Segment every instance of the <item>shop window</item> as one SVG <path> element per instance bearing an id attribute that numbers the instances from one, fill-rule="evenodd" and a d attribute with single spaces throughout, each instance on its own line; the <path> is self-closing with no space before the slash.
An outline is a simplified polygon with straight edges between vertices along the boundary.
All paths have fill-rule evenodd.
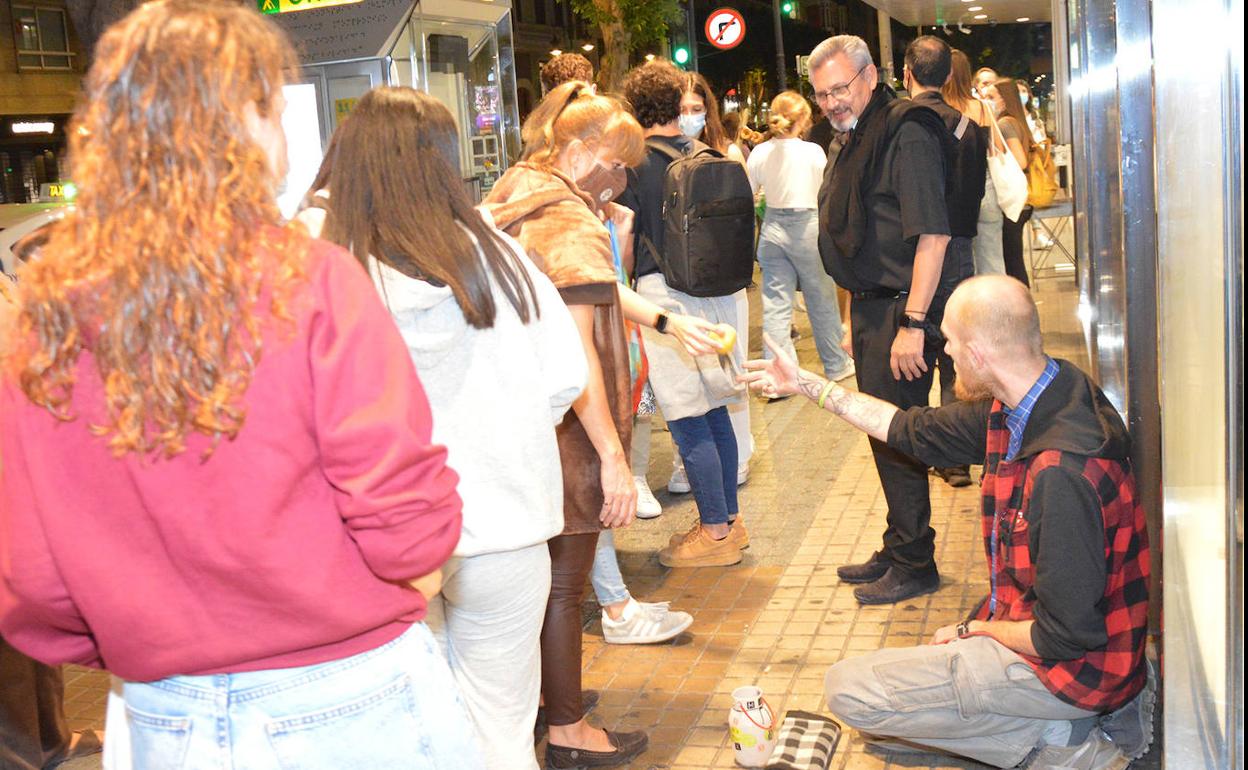
<path id="1" fill-rule="evenodd" d="M 14 5 L 13 11 L 19 70 L 37 70 L 68 71 L 72 69 L 73 52 L 69 49 L 68 25 L 65 10 L 38 6 L 22 6 Z"/>

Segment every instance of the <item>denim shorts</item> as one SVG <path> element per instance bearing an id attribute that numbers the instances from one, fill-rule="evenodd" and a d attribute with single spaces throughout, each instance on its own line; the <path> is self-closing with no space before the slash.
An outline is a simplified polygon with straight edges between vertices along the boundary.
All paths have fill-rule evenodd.
<path id="1" fill-rule="evenodd" d="M 392 642 L 359 655 L 313 666 L 232 674 L 172 677 L 149 683 L 124 683 L 125 710 L 134 768 L 146 770 L 348 770 L 410 770 L 474 768 L 482 765 L 473 733 L 447 665 L 427 627 L 420 622 Z"/>

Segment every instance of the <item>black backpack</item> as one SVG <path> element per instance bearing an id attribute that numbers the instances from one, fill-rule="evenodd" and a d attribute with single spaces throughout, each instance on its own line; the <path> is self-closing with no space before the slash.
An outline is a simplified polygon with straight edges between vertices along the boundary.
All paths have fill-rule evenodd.
<path id="1" fill-rule="evenodd" d="M 755 214 L 752 191 L 743 165 L 696 141 L 692 151 L 686 155 L 667 143 L 651 138 L 646 145 L 668 159 L 663 188 L 662 218 L 663 228 L 658 243 L 643 237 L 643 245 L 649 249 L 670 287 L 695 297 L 714 297 L 730 295 L 750 285 L 753 271 Z"/>

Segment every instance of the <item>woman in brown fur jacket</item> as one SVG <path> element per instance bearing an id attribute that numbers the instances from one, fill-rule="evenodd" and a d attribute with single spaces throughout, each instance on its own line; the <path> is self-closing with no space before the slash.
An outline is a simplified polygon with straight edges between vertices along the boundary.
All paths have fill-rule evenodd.
<path id="1" fill-rule="evenodd" d="M 674 334 L 692 355 L 713 352 L 716 343 L 706 334 L 718 329 L 704 320 L 664 312 L 618 283 L 611 236 L 604 222 L 612 221 L 618 244 L 631 245 L 632 213 L 611 202 L 625 187 L 625 166 L 637 164 L 644 154 L 641 127 L 615 99 L 597 95 L 589 84 L 573 80 L 552 90 L 524 125 L 525 159 L 507 171 L 484 201 L 497 226 L 518 240 L 536 266 L 548 276 L 564 298 L 578 326 L 589 365 L 589 384 L 557 431 L 563 468 L 565 525 L 562 534 L 549 541 L 553 580 L 542 635 L 543 692 L 551 734 L 546 756 L 547 767 L 603 767 L 625 764 L 644 751 L 649 741 L 644 732 L 618 733 L 591 727 L 585 719 L 581 698 L 581 596 L 594 556 L 597 535 L 603 527 L 623 527 L 635 518 L 636 490 L 628 462 L 632 415 L 625 319 Z"/>

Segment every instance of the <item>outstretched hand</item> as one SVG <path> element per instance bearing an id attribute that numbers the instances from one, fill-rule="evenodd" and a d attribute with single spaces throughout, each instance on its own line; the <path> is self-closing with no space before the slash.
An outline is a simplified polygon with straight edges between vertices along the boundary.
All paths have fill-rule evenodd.
<path id="1" fill-rule="evenodd" d="M 799 366 L 765 333 L 762 340 L 772 356 L 769 360 L 750 360 L 745 363 L 746 372 L 738 377 L 738 382 L 748 385 L 751 390 L 758 394 L 771 398 L 799 393 Z"/>

